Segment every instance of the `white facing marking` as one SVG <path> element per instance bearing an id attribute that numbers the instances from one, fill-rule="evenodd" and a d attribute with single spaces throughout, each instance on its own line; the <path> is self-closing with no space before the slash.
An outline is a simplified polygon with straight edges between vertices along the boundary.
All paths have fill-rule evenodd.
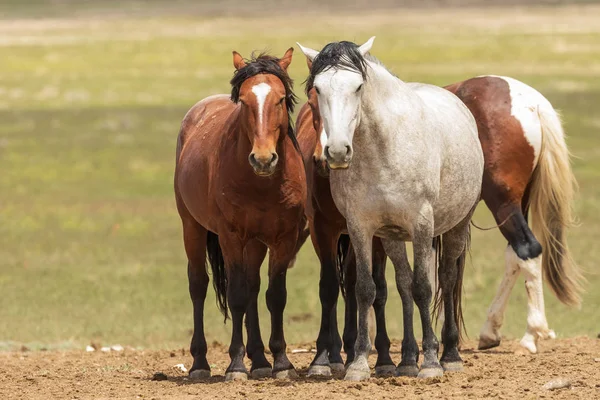
<path id="1" fill-rule="evenodd" d="M 323 126 L 320 136 L 320 141 L 322 149 L 322 152 L 320 158 L 322 160 L 326 160 L 324 150 L 327 143 L 327 136 L 324 128 Z"/>
<path id="2" fill-rule="evenodd" d="M 267 96 L 271 90 L 271 86 L 263 82 L 252 87 L 252 91 L 255 95 L 257 99 L 258 104 L 259 124 L 262 124 L 264 104 Z"/>

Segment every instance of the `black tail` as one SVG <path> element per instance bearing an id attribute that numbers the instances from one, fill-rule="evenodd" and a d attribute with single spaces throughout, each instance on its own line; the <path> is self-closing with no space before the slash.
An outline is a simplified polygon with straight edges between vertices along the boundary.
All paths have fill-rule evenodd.
<path id="1" fill-rule="evenodd" d="M 216 294 L 218 306 L 226 321 L 228 319 L 227 290 L 228 283 L 226 273 L 224 260 L 219 242 L 218 235 L 208 230 L 207 239 L 207 245 L 206 247 L 209 261 L 211 266 L 213 278 L 213 284 Z"/>
<path id="2" fill-rule="evenodd" d="M 471 236 L 471 227 L 468 225 L 467 239 L 463 251 L 457 260 L 456 264 L 457 270 L 457 277 L 456 284 L 454 288 L 453 299 L 453 305 L 455 322 L 459 333 L 459 343 L 463 342 L 463 333 L 467 336 L 466 327 L 464 321 L 462 306 L 462 295 L 464 271 L 466 263 L 466 258 L 467 254 L 470 250 Z M 439 266 L 442 261 L 443 247 L 442 236 L 437 236 L 433 242 L 433 246 L 436 252 L 435 263 L 435 281 L 438 281 L 438 270 Z M 432 318 L 437 323 L 438 317 L 443 305 L 443 299 L 441 287 L 438 282 L 433 305 Z"/>
<path id="3" fill-rule="evenodd" d="M 346 298 L 345 285 L 345 279 L 344 262 L 348 253 L 350 245 L 350 239 L 349 235 L 343 234 L 338 238 L 337 251 L 337 265 L 339 277 L 339 283 L 342 295 L 344 299 Z"/>

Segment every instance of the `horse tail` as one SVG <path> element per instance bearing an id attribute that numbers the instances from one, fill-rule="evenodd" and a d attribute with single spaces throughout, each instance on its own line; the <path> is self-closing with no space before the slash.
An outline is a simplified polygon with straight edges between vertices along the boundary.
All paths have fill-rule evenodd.
<path id="1" fill-rule="evenodd" d="M 345 281 L 345 267 L 344 263 L 348 253 L 350 246 L 350 239 L 349 235 L 345 234 L 341 234 L 338 240 L 337 247 L 337 266 L 341 293 L 344 299 L 346 298 Z"/>
<path id="2" fill-rule="evenodd" d="M 583 290 L 584 277 L 572 258 L 566 239 L 566 229 L 573 225 L 572 208 L 573 196 L 577 185 L 570 164 L 570 155 L 565 142 L 565 136 L 559 115 L 553 108 L 543 110 L 538 107 L 538 114 L 541 125 L 542 135 L 541 146 L 538 163 L 532 175 L 530 198 L 528 206 L 531 212 L 532 230 L 542 246 L 542 269 L 544 277 L 559 300 L 565 304 L 575 306 L 579 306 L 581 302 L 581 294 Z"/>
<path id="3" fill-rule="evenodd" d="M 469 223 L 467 226 L 467 235 L 464 248 L 456 262 L 457 275 L 453 295 L 453 313 L 459 336 L 459 343 L 463 342 L 463 332 L 466 336 L 466 328 L 464 320 L 462 304 L 463 280 L 467 254 L 470 250 L 471 242 L 471 227 Z M 443 243 L 442 236 L 434 237 L 433 244 L 436 253 L 434 266 L 436 270 L 430 275 L 433 282 L 432 288 L 437 286 L 433 304 L 432 318 L 437 322 L 439 319 L 444 306 L 441 286 L 438 281 L 437 271 L 439 266 L 442 261 L 443 253 Z"/>
<path id="4" fill-rule="evenodd" d="M 220 247 L 218 235 L 208 230 L 207 236 L 206 247 L 209 261 L 211 266 L 213 278 L 213 284 L 217 299 L 217 304 L 226 321 L 228 319 L 227 302 L 227 290 L 228 282 L 226 273 L 224 260 L 221 247 Z"/>

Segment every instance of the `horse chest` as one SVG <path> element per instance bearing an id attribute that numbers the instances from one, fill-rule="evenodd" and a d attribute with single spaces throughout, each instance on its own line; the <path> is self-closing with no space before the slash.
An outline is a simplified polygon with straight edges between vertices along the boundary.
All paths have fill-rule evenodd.
<path id="1" fill-rule="evenodd" d="M 218 201 L 218 205 L 222 215 L 230 227 L 244 237 L 251 238 L 258 238 L 267 242 L 297 227 L 304 210 L 304 197 L 307 191 L 302 184 L 285 181 L 283 183 L 260 189 L 252 185 L 236 185 L 229 183 L 222 186 Z"/>

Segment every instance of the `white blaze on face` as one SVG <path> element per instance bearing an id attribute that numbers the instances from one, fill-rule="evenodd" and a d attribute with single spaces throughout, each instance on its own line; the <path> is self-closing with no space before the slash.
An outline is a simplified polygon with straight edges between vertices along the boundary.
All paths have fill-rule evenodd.
<path id="1" fill-rule="evenodd" d="M 255 95 L 257 99 L 258 107 L 258 112 L 259 124 L 263 125 L 262 124 L 263 116 L 263 112 L 265 101 L 267 97 L 271 90 L 271 86 L 263 82 L 252 87 L 252 91 Z"/>
<path id="2" fill-rule="evenodd" d="M 328 139 L 325 130 L 323 126 L 320 136 L 321 152 L 320 159 L 324 161 L 326 159 L 324 151 L 326 144 L 327 146 L 327 141 Z"/>

